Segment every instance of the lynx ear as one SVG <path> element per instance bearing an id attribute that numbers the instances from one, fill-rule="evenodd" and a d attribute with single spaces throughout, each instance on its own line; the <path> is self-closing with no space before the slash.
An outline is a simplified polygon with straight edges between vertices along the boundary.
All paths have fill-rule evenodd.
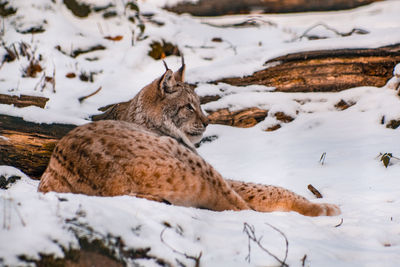
<path id="1" fill-rule="evenodd" d="M 168 68 L 161 78 L 158 86 L 159 92 L 161 97 L 164 97 L 166 93 L 168 94 L 172 93 L 176 91 L 176 83 L 173 72 L 169 69 Z"/>
<path id="2" fill-rule="evenodd" d="M 182 64 L 180 68 L 177 72 L 174 73 L 174 77 L 177 82 L 184 82 L 185 74 L 185 70 L 186 66 L 185 65 L 184 58 L 182 55 Z"/>

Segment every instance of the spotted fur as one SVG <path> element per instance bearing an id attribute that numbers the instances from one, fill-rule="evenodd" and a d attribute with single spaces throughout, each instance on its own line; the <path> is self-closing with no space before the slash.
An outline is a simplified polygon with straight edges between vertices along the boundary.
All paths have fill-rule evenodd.
<path id="1" fill-rule="evenodd" d="M 129 195 L 177 205 L 211 209 L 218 211 L 251 209 L 264 212 L 275 211 L 295 211 L 308 216 L 335 215 L 341 213 L 337 206 L 329 204 L 316 204 L 288 190 L 278 187 L 247 183 L 225 179 L 195 151 L 194 144 L 200 140 L 207 124 L 207 120 L 200 107 L 199 99 L 191 87 L 183 82 L 184 72 L 184 64 L 181 69 L 175 73 L 167 69 L 163 76 L 142 89 L 135 98 L 128 102 L 113 106 L 101 116 L 97 117 L 98 121 L 75 128 L 59 141 L 54 150 L 48 166 L 41 179 L 38 191 L 45 192 L 53 191 L 77 193 L 89 195 L 104 196 Z"/>

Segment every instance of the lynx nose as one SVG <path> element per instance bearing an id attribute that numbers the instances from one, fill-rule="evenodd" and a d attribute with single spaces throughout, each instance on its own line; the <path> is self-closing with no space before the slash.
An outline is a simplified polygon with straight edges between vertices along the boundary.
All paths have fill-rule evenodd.
<path id="1" fill-rule="evenodd" d="M 207 117 L 203 116 L 202 117 L 202 123 L 204 127 L 207 127 L 209 123 L 209 121 Z"/>
<path id="2" fill-rule="evenodd" d="M 197 118 L 199 119 L 205 129 L 208 126 L 209 122 L 209 120 L 202 111 L 200 108 L 199 111 L 197 113 Z"/>

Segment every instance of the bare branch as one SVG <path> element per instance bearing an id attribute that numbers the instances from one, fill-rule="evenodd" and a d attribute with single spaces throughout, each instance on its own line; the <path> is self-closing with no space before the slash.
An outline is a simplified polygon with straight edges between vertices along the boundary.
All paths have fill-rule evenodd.
<path id="1" fill-rule="evenodd" d="M 35 84 L 34 90 L 36 91 L 38 89 L 39 85 L 43 84 L 42 83 L 45 79 L 45 73 L 43 73 L 43 74 L 36 85 Z"/>
<path id="2" fill-rule="evenodd" d="M 55 90 L 56 84 L 55 78 L 56 76 L 56 67 L 53 61 L 53 74 L 51 82 L 53 91 L 53 93 L 56 93 L 56 88 Z"/>
<path id="3" fill-rule="evenodd" d="M 275 227 L 267 223 L 266 224 L 279 233 L 283 236 L 285 240 L 286 246 L 285 256 L 283 260 L 280 259 L 275 255 L 261 245 L 262 236 L 258 238 L 257 237 L 255 233 L 255 227 L 245 222 L 244 225 L 243 232 L 247 234 L 248 238 L 248 254 L 245 259 L 249 262 L 250 262 L 250 258 L 251 250 L 250 241 L 252 241 L 258 245 L 258 247 L 272 257 L 282 265 L 279 266 L 284 267 L 288 267 L 288 264 L 286 264 L 286 258 L 287 260 L 289 242 L 284 233 Z"/>
<path id="4" fill-rule="evenodd" d="M 24 227 L 27 225 L 26 224 L 19 210 L 18 209 L 17 205 L 12 197 L 8 197 L 3 196 L 3 229 L 10 230 L 11 228 L 11 224 L 12 210 L 13 207 L 17 215 L 20 220 L 22 226 Z"/>
<path id="5" fill-rule="evenodd" d="M 344 220 L 343 219 L 342 217 L 341 220 L 339 224 L 335 225 L 336 228 L 341 226 L 342 225 Z"/>
<path id="6" fill-rule="evenodd" d="M 20 59 L 18 53 L 15 46 L 15 43 L 12 44 L 12 45 L 16 56 L 19 61 Z"/>
<path id="7" fill-rule="evenodd" d="M 305 263 L 307 258 L 307 254 L 305 254 L 301 260 L 302 264 L 302 267 L 305 267 Z"/>
<path id="8" fill-rule="evenodd" d="M 183 253 L 177 250 L 167 243 L 165 241 L 163 237 L 164 233 L 170 226 L 165 225 L 167 226 L 162 230 L 160 234 L 160 238 L 161 242 L 173 251 L 173 252 L 185 257 L 186 258 L 194 261 L 195 263 L 195 267 L 199 267 L 200 265 L 200 261 L 202 254 L 202 252 L 201 251 L 197 257 L 195 256 L 189 255 L 185 253 Z"/>
<path id="9" fill-rule="evenodd" d="M 279 229 L 268 223 L 264 223 L 266 224 L 276 231 L 281 234 L 281 235 L 285 240 L 285 256 L 283 260 L 283 263 L 285 263 L 287 259 L 288 254 L 289 242 L 285 234 Z"/>
<path id="10" fill-rule="evenodd" d="M 324 153 L 322 154 L 320 160 L 318 161 L 322 164 L 320 165 L 324 165 L 324 164 L 326 157 L 326 152 L 322 152 Z"/>
<path id="11" fill-rule="evenodd" d="M 97 90 L 90 94 L 86 96 L 81 97 L 78 99 L 80 103 L 81 103 L 88 98 L 93 96 L 99 92 L 101 92 L 99 91 L 103 88 L 102 87 L 101 85 Z"/>
<path id="12" fill-rule="evenodd" d="M 321 36 L 320 38 L 313 36 L 308 35 L 309 32 L 314 29 L 320 26 L 325 28 L 327 30 L 332 32 L 338 36 L 345 37 L 350 36 L 355 33 L 358 34 L 366 34 L 370 33 L 366 30 L 358 28 L 353 28 L 351 31 L 347 32 L 340 32 L 332 27 L 329 26 L 324 23 L 318 23 L 314 25 L 305 30 L 302 35 L 292 40 L 293 41 L 300 40 L 304 38 L 312 39 L 314 38 L 321 39 Z"/>
<path id="13" fill-rule="evenodd" d="M 26 224 L 19 210 L 18 209 L 17 204 L 13 200 L 11 197 L 10 201 L 11 201 L 18 216 L 23 227 L 27 226 L 26 225 Z"/>

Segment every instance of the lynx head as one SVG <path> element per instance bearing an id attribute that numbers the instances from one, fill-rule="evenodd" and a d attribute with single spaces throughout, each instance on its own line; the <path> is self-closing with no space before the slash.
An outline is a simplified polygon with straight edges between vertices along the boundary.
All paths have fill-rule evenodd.
<path id="1" fill-rule="evenodd" d="M 208 123 L 208 120 L 202 111 L 200 105 L 200 101 L 198 96 L 190 85 L 184 83 L 185 65 L 182 58 L 182 67 L 175 73 L 170 70 L 164 62 L 166 70 L 163 75 L 141 90 L 132 104 L 139 108 L 135 110 L 135 122 L 142 121 L 149 129 L 174 138 L 193 149 L 193 145 L 200 141 Z"/>

